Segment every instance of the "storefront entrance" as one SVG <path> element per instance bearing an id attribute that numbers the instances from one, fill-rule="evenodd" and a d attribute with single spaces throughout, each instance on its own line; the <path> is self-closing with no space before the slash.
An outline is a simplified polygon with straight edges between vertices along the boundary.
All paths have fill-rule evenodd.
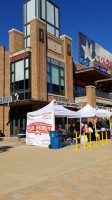
<path id="1" fill-rule="evenodd" d="M 30 105 L 26 106 L 22 106 L 14 107 L 10 109 L 10 135 L 13 136 L 17 136 L 17 134 L 24 133 L 26 132 L 27 114 L 27 113 L 32 111 L 32 106 Z"/>

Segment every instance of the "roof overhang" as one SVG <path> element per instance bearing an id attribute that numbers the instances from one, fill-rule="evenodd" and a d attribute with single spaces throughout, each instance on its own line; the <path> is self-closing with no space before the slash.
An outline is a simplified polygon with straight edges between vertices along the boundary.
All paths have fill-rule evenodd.
<path id="1" fill-rule="evenodd" d="M 21 106 L 30 105 L 34 105 L 43 106 L 48 104 L 50 102 L 45 101 L 33 100 L 25 100 L 27 101 L 23 101 L 11 102 L 10 104 L 4 103 L 6 104 L 0 104 L 0 106 L 5 107 L 10 107 Z"/>
<path id="2" fill-rule="evenodd" d="M 94 67 L 88 67 L 90 68 L 75 71 L 75 75 L 80 78 L 90 81 L 98 81 L 98 80 L 111 78 L 112 76 Z"/>
<path id="3" fill-rule="evenodd" d="M 109 79 L 104 79 L 96 81 L 97 86 L 98 84 L 102 84 L 102 87 L 104 85 L 105 86 L 112 87 L 112 78 L 107 78 Z"/>

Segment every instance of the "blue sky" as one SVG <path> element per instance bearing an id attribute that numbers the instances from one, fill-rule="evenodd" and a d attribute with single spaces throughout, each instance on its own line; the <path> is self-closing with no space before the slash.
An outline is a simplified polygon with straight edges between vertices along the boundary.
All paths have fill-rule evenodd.
<path id="1" fill-rule="evenodd" d="M 78 31 L 80 31 L 86 35 L 108 51 L 112 53 L 112 1 L 110 0 L 103 1 L 99 0 L 89 1 L 91 0 L 51 0 L 60 7 L 60 19 L 61 35 L 65 34 L 72 38 L 73 40 L 73 57 L 76 62 L 78 62 Z M 9 42 L 8 31 L 13 28 L 15 28 L 21 31 L 23 31 L 23 23 L 22 14 L 23 16 L 22 9 L 22 4 L 25 0 L 1 0 L 0 5 L 0 45 L 5 45 L 6 49 L 10 48 L 9 47 Z"/>

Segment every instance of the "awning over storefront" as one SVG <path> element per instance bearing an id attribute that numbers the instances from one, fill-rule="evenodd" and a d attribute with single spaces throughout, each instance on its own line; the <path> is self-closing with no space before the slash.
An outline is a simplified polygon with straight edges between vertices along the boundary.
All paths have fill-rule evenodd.
<path id="1" fill-rule="evenodd" d="M 32 105 L 38 105 L 37 109 L 41 108 L 41 107 L 45 106 L 50 102 L 45 101 L 33 100 L 26 100 L 22 101 L 12 102 L 8 104 L 9 103 L 0 104 L 0 106 L 5 107 L 12 107 L 19 106 Z"/>

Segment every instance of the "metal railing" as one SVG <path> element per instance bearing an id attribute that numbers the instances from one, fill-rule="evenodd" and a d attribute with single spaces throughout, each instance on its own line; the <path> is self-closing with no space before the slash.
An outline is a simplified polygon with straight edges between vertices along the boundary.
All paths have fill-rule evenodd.
<path id="1" fill-rule="evenodd" d="M 103 91 L 97 90 L 96 91 L 96 96 L 99 97 L 103 98 L 110 99 L 110 97 L 109 93 Z"/>

